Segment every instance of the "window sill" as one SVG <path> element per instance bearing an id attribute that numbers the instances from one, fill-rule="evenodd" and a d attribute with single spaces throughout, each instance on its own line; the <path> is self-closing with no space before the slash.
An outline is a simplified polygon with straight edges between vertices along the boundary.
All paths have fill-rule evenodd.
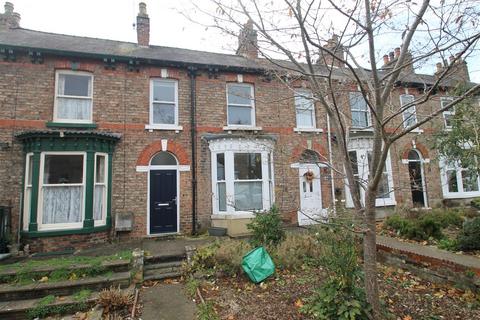
<path id="1" fill-rule="evenodd" d="M 420 134 L 424 132 L 424 130 L 420 128 L 416 128 L 411 131 L 409 132 L 412 133 L 416 133 Z M 406 129 L 408 129 L 407 127 Z"/>
<path id="2" fill-rule="evenodd" d="M 225 131 L 261 131 L 262 129 L 262 127 L 250 126 L 237 126 L 231 125 L 229 126 L 224 126 L 223 129 Z"/>
<path id="3" fill-rule="evenodd" d="M 165 125 L 147 124 L 149 125 L 145 125 L 145 129 L 148 130 L 150 131 L 148 132 L 152 132 L 155 130 L 171 131 L 175 131 L 175 133 L 178 133 L 183 130 L 183 126 L 173 125 Z"/>
<path id="4" fill-rule="evenodd" d="M 234 213 L 230 214 L 229 213 L 221 214 L 215 214 L 211 215 L 211 219 L 214 220 L 226 220 L 245 219 L 251 219 L 255 217 L 255 215 L 251 212 L 236 212 L 238 213 Z"/>
<path id="5" fill-rule="evenodd" d="M 456 193 L 450 193 L 443 196 L 444 199 L 463 199 L 476 198 L 480 196 L 480 192 L 471 192 L 469 193 L 460 192 Z"/>
<path id="6" fill-rule="evenodd" d="M 373 127 L 369 126 L 365 127 L 351 127 L 350 131 L 355 132 L 359 131 L 362 132 L 372 132 L 374 131 Z"/>
<path id="7" fill-rule="evenodd" d="M 46 122 L 46 127 L 51 128 L 76 128 L 93 129 L 97 128 L 97 124 L 93 123 L 76 123 L 60 122 L 56 122 L 48 121 L 50 122 Z"/>
<path id="8" fill-rule="evenodd" d="M 317 128 L 302 128 L 296 127 L 292 130 L 295 132 L 298 132 L 300 135 L 302 132 L 311 133 L 316 133 L 318 134 L 323 132 L 323 129 Z"/>
<path id="9" fill-rule="evenodd" d="M 96 226 L 92 228 L 85 228 L 62 230 L 56 230 L 34 231 L 22 231 L 22 236 L 28 238 L 34 238 L 47 237 L 67 235 L 84 234 L 94 233 L 99 232 L 106 231 L 110 229 L 110 225 L 104 225 L 102 226 Z"/>

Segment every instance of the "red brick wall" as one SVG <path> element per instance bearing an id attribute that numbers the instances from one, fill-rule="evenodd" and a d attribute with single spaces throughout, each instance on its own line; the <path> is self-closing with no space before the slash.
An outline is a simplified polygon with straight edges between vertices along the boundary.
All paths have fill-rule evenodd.
<path id="1" fill-rule="evenodd" d="M 118 64 L 116 70 L 106 70 L 100 60 L 76 59 L 80 70 L 92 72 L 94 76 L 93 107 L 93 120 L 98 126 L 97 130 L 121 133 L 122 138 L 116 148 L 113 159 L 112 212 L 133 212 L 135 217 L 134 231 L 121 237 L 144 237 L 147 230 L 147 220 L 148 172 L 136 172 L 136 166 L 148 164 L 151 156 L 161 149 L 160 139 L 168 139 L 169 150 L 176 155 L 181 164 L 191 164 L 190 117 L 190 81 L 186 70 L 168 68 L 169 77 L 178 80 L 179 100 L 179 123 L 184 129 L 178 133 L 171 131 L 149 131 L 144 129 L 149 120 L 149 78 L 161 76 L 161 67 L 141 67 L 140 72 L 128 71 L 124 64 Z M 70 60 L 48 56 L 42 65 L 32 64 L 27 57 L 19 56 L 16 62 L 0 62 L 0 142 L 9 142 L 10 148 L 0 150 L 0 205 L 13 205 L 13 228 L 17 231 L 23 175 L 23 155 L 20 142 L 14 139 L 13 135 L 23 130 L 46 129 L 45 122 L 53 120 L 55 69 L 71 67 Z M 275 195 L 277 204 L 290 222 L 295 222 L 299 199 L 298 169 L 289 168 L 291 164 L 298 161 L 300 155 L 309 145 L 322 156 L 328 157 L 328 144 L 326 130 L 326 118 L 320 107 L 316 108 L 316 127 L 324 129 L 324 133 L 295 133 L 295 111 L 290 92 L 275 81 L 266 81 L 261 77 L 245 75 L 244 81 L 255 85 L 255 99 L 256 125 L 263 128 L 262 134 L 273 134 L 277 138 L 274 153 Z M 209 78 L 205 72 L 201 72 L 197 78 L 197 155 L 198 221 L 202 229 L 209 226 L 212 211 L 211 196 L 210 153 L 207 142 L 201 137 L 208 133 L 224 133 L 223 128 L 226 124 L 226 82 L 237 80 L 236 74 L 218 74 L 218 78 Z M 401 163 L 401 159 L 413 138 L 428 148 L 427 138 L 437 124 L 430 124 L 423 127 L 425 134 L 409 134 L 392 147 L 391 154 L 396 200 L 409 205 L 411 200 L 407 170 L 407 165 Z M 191 187 L 191 171 L 180 172 L 180 227 L 183 234 L 191 231 L 192 194 Z M 442 198 L 437 164 L 433 162 L 425 167 L 428 195 L 431 203 L 438 203 Z M 331 182 L 328 170 L 322 169 L 322 199 L 325 208 L 331 204 Z M 336 174 L 335 186 L 343 191 L 343 179 Z M 430 103 L 426 109 L 439 107 L 439 100 Z M 91 237 L 105 240 L 108 236 L 95 233 Z M 399 103 L 398 95 L 392 94 L 392 103 Z M 77 237 L 70 236 L 62 238 L 73 243 Z M 436 154 L 430 150 L 429 157 L 433 160 Z M 48 243 L 49 239 L 41 239 L 38 243 Z"/>

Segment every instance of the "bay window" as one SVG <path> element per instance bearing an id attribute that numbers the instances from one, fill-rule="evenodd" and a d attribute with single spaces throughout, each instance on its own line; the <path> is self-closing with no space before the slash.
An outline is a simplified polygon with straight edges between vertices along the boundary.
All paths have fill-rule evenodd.
<path id="1" fill-rule="evenodd" d="M 79 232 L 92 232 L 104 230 L 110 226 L 111 222 L 110 208 L 111 188 L 111 169 L 114 146 L 120 137 L 118 134 L 68 131 L 61 132 L 55 131 L 28 131 L 16 135 L 23 142 L 26 155 L 23 202 L 23 232 L 30 237 L 38 237 L 46 235 L 55 234 L 59 232 L 73 234 Z"/>
<path id="2" fill-rule="evenodd" d="M 92 109 L 93 91 L 92 87 L 93 81 L 93 77 L 90 73 L 71 71 L 58 71 L 56 74 L 56 82 L 54 114 L 54 122 L 81 123 L 92 123 Z"/>
<path id="3" fill-rule="evenodd" d="M 457 162 L 448 162 L 442 158 L 440 161 L 440 165 L 442 189 L 444 198 L 450 199 L 455 198 L 468 198 L 480 196 L 480 180 L 478 175 L 474 172 L 465 168 L 462 168 L 461 164 Z"/>
<path id="4" fill-rule="evenodd" d="M 210 141 L 210 148 L 212 152 L 212 178 L 213 208 L 214 214 L 231 214 L 251 212 L 269 209 L 273 203 L 273 184 L 272 151 L 273 145 L 270 141 L 262 142 L 240 139 L 221 139 Z"/>
<path id="5" fill-rule="evenodd" d="M 356 184 L 358 185 L 360 191 L 361 201 L 364 202 L 365 198 L 365 190 L 361 187 L 366 185 L 371 171 L 372 155 L 372 141 L 369 139 L 355 139 L 349 146 L 349 156 L 351 160 L 351 164 Z M 382 175 L 378 187 L 376 199 L 376 206 L 387 206 L 396 204 L 393 189 L 393 182 L 390 155 L 388 155 L 384 166 Z M 346 181 L 346 203 L 347 207 L 353 207 L 353 202 L 348 185 L 348 181 Z"/>

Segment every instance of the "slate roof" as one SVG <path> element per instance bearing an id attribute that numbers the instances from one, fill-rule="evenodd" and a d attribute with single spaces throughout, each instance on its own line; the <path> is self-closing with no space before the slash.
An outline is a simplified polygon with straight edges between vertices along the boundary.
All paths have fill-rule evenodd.
<path id="1" fill-rule="evenodd" d="M 14 135 L 20 139 L 27 139 L 33 137 L 58 137 L 62 136 L 69 137 L 92 137 L 107 138 L 113 140 L 119 140 L 122 136 L 122 134 L 118 133 L 105 132 L 101 131 L 84 131 L 62 130 L 63 131 L 55 130 L 32 130 L 28 131 L 23 131 Z"/>
<path id="2" fill-rule="evenodd" d="M 20 28 L 14 29 L 0 30 L 0 45 L 26 49 L 33 48 L 43 50 L 53 53 L 63 53 L 67 52 L 88 55 L 97 55 L 113 57 L 133 58 L 157 61 L 188 64 L 197 64 L 217 66 L 226 66 L 239 68 L 256 69 L 260 69 L 261 65 L 255 61 L 253 61 L 242 56 L 216 53 L 178 48 L 151 45 L 148 47 L 143 47 L 139 46 L 135 43 L 76 36 L 43 32 Z"/>
<path id="3" fill-rule="evenodd" d="M 0 47 L 3 46 L 26 50 L 36 49 L 53 54 L 77 56 L 81 55 L 101 58 L 114 57 L 121 60 L 136 59 L 145 60 L 150 63 L 159 62 L 163 64 L 184 66 L 191 65 L 218 68 L 222 70 L 240 70 L 254 72 L 261 72 L 268 69 L 273 70 L 281 68 L 270 63 L 265 59 L 248 59 L 240 55 L 218 53 L 162 46 L 141 47 L 135 43 L 51 33 L 19 28 L 4 30 L 0 30 Z M 435 76 L 423 74 L 411 73 L 400 75 L 399 81 L 424 85 L 434 84 Z M 334 76 L 340 78 L 352 78 L 348 69 L 335 69 Z M 285 65 L 292 69 L 297 69 L 290 61 L 277 60 L 278 65 Z M 318 74 L 327 74 L 328 69 L 319 65 L 317 69 Z M 452 84 L 444 80 L 444 85 L 448 86 Z"/>

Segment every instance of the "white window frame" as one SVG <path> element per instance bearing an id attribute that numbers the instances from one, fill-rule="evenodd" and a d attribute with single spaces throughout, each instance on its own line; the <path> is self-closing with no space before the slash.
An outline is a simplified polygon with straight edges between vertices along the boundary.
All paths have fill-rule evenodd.
<path id="1" fill-rule="evenodd" d="M 255 105 L 255 92 L 253 84 L 245 83 L 231 82 L 226 84 L 227 118 L 227 128 L 256 128 Z M 251 97 L 252 97 L 250 105 L 242 104 L 230 104 L 228 94 L 230 86 L 249 87 L 251 91 Z M 251 124 L 247 125 L 235 124 L 230 124 L 229 113 L 229 106 L 247 107 L 251 107 L 250 114 L 251 120 Z"/>
<path id="2" fill-rule="evenodd" d="M 42 152 L 40 160 L 40 170 L 38 192 L 37 220 L 38 226 L 38 231 L 57 230 L 61 230 L 76 229 L 83 228 L 83 222 L 85 218 L 85 197 L 86 175 L 87 157 L 86 152 Z M 43 224 L 43 197 L 44 173 L 45 155 L 83 155 L 83 175 L 81 184 L 76 183 L 72 184 L 58 184 L 58 186 L 82 186 L 83 190 L 82 194 L 83 196 L 81 201 L 82 205 L 82 209 L 80 222 L 70 223 L 47 224 Z M 50 183 L 49 186 L 53 186 Z"/>
<path id="3" fill-rule="evenodd" d="M 370 109 L 367 103 L 367 101 L 365 101 L 366 105 L 366 110 L 354 109 L 353 110 L 353 106 L 351 103 L 351 95 L 354 94 L 358 94 L 362 97 L 361 98 L 365 100 L 365 98 L 362 93 L 363 92 L 357 91 L 353 91 L 349 92 L 349 102 L 351 115 L 352 123 L 352 127 L 356 129 L 363 129 L 368 128 L 372 126 Z M 353 120 L 353 112 L 361 112 L 366 113 L 367 121 L 367 122 L 366 126 L 360 126 L 354 125 Z"/>
<path id="4" fill-rule="evenodd" d="M 440 173 L 443 195 L 444 199 L 452 199 L 471 198 L 480 196 L 480 176 L 477 177 L 477 182 L 479 191 L 464 191 L 462 175 L 462 171 L 467 171 L 457 162 L 452 165 L 447 164 L 446 160 L 442 157 L 439 162 L 440 166 Z M 455 171 L 456 173 L 457 184 L 458 192 L 450 192 L 448 188 L 448 182 L 447 171 Z"/>
<path id="5" fill-rule="evenodd" d="M 178 131 L 183 129 L 183 127 L 179 125 L 179 113 L 178 90 L 178 80 L 172 79 L 154 78 L 150 78 L 150 87 L 149 94 L 150 92 L 149 103 L 149 124 L 145 126 L 146 129 L 153 130 L 173 130 Z M 174 98 L 174 124 L 168 124 L 154 123 L 153 104 L 158 103 L 172 104 L 172 101 L 165 101 L 161 100 L 155 101 L 153 100 L 154 96 L 153 92 L 155 83 L 163 83 L 174 84 L 174 91 L 175 89 Z"/>
<path id="6" fill-rule="evenodd" d="M 93 122 L 93 103 L 94 81 L 94 77 L 92 73 L 81 71 L 61 70 L 57 70 L 55 76 L 55 86 L 54 105 L 53 120 L 54 122 L 69 123 L 76 123 L 81 124 L 86 123 L 88 124 Z M 91 97 L 79 96 L 63 95 L 59 95 L 58 92 L 59 77 L 61 74 L 72 75 L 81 75 L 90 77 Z M 70 98 L 75 99 L 90 100 L 90 119 L 64 119 L 57 117 L 58 107 L 58 98 Z"/>
<path id="7" fill-rule="evenodd" d="M 297 89 L 299 90 L 295 90 L 294 99 L 295 110 L 296 122 L 296 127 L 297 131 L 300 131 L 306 129 L 316 129 L 316 120 L 315 103 L 313 99 L 313 95 L 311 90 L 305 89 Z M 306 99 L 309 99 L 311 105 L 311 109 L 312 125 L 310 126 L 303 126 L 299 125 L 298 120 L 298 106 L 296 103 L 296 98 L 298 97 L 302 97 Z"/>
<path id="8" fill-rule="evenodd" d="M 94 222 L 94 226 L 101 226 L 106 225 L 107 207 L 108 191 L 109 185 L 108 187 L 108 182 L 109 178 L 108 175 L 109 169 L 108 171 L 109 155 L 106 153 L 97 152 L 99 153 L 95 153 L 94 170 L 93 190 L 94 194 L 93 205 L 95 202 L 95 187 L 98 185 L 103 185 L 104 187 L 103 198 L 103 202 L 102 219 L 98 220 L 94 219 L 94 213 L 92 207 L 92 215 Z M 104 183 L 97 183 L 97 156 L 103 156 L 105 160 L 104 167 Z"/>
<path id="9" fill-rule="evenodd" d="M 28 181 L 29 177 L 32 178 L 33 170 L 33 157 L 33 153 L 27 153 L 26 157 L 25 166 L 25 173 L 23 201 L 23 230 L 28 231 L 30 221 L 31 205 L 31 193 L 33 181 Z"/>
<path id="10" fill-rule="evenodd" d="M 229 139 L 225 140 L 215 140 L 210 142 L 211 155 L 212 205 L 214 218 L 222 215 L 226 216 L 231 215 L 240 218 L 250 218 L 254 216 L 252 211 L 236 211 L 234 206 L 235 202 L 235 190 L 234 185 L 236 181 L 248 182 L 249 181 L 262 181 L 262 200 L 263 208 L 260 210 L 266 210 L 270 209 L 274 202 L 274 178 L 273 155 L 273 143 L 270 141 L 256 141 L 244 139 Z M 262 179 L 254 180 L 236 180 L 234 169 L 234 155 L 239 153 L 260 153 L 262 165 Z M 217 163 L 216 164 L 217 154 L 224 153 L 225 169 L 226 205 L 226 211 L 220 211 L 218 198 Z"/>
<path id="11" fill-rule="evenodd" d="M 360 141 L 354 145 L 348 148 L 348 152 L 353 151 L 357 152 L 357 158 L 363 156 L 364 162 L 362 166 L 358 166 L 358 173 L 360 181 L 368 182 L 369 173 L 368 156 L 368 152 L 372 151 L 371 141 L 366 139 L 355 139 Z M 391 163 L 390 152 L 388 152 L 385 162 L 384 168 L 383 172 L 387 174 L 387 180 L 389 192 L 389 198 L 377 198 L 375 204 L 376 207 L 392 206 L 396 205 L 394 190 L 393 176 Z M 346 207 L 353 208 L 353 200 L 350 193 L 349 184 L 347 179 L 345 179 Z M 366 202 L 365 201 L 365 190 L 360 186 L 360 194 L 362 203 Z"/>
<path id="12" fill-rule="evenodd" d="M 406 109 L 402 112 L 403 127 L 405 128 L 409 128 L 410 127 L 406 121 L 409 116 L 405 114 L 415 115 L 414 116 L 414 125 L 418 123 L 418 120 L 416 107 L 415 103 L 408 108 Z M 412 102 L 416 101 L 415 100 L 415 96 L 408 94 L 404 94 L 400 95 L 400 105 L 403 110 L 404 105 L 405 105 L 411 102 L 404 103 L 403 98 L 410 97 L 412 98 Z M 408 110 L 412 110 L 413 111 L 408 111 Z"/>
<path id="13" fill-rule="evenodd" d="M 448 116 L 453 117 L 455 114 L 455 107 L 453 106 L 448 110 L 443 111 L 443 117 L 444 129 L 447 130 L 451 130 L 452 128 L 452 126 L 447 125 L 447 118 Z M 440 105 L 443 110 L 444 106 L 444 105 L 449 103 L 453 101 L 453 97 L 441 97 L 440 101 Z"/>

